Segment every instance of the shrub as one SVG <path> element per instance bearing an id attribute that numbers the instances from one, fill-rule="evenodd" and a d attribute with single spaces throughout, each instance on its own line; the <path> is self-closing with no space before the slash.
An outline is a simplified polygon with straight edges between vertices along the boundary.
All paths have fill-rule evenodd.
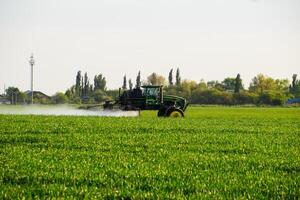
<path id="1" fill-rule="evenodd" d="M 259 100 L 259 104 L 278 105 L 283 105 L 286 99 L 286 97 L 283 93 L 275 91 L 266 91 L 261 94 L 260 93 Z"/>
<path id="2" fill-rule="evenodd" d="M 233 103 L 233 94 L 229 92 L 223 91 L 221 91 L 214 89 L 201 90 L 197 89 L 198 90 L 194 90 L 191 97 L 191 103 L 200 104 L 215 104 L 232 105 Z"/>
<path id="3" fill-rule="evenodd" d="M 51 98 L 52 102 L 56 104 L 61 104 L 66 103 L 68 102 L 68 98 L 67 97 L 64 93 L 59 92 L 57 93 L 53 96 Z"/>
<path id="4" fill-rule="evenodd" d="M 240 104 L 238 105 L 245 104 L 257 104 L 258 100 L 258 96 L 257 94 L 245 91 L 244 91 L 240 93 L 237 93 L 233 94 L 234 102 L 234 104 Z"/>

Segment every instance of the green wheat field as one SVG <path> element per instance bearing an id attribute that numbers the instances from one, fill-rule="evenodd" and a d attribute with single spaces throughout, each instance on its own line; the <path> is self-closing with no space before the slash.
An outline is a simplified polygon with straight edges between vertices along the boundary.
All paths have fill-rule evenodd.
<path id="1" fill-rule="evenodd" d="M 0 199 L 37 198 L 140 199 L 294 199 L 300 198 L 300 108 L 249 108 L 227 107 L 189 107 L 184 119 L 156 118 L 156 112 L 147 111 L 142 112 L 140 117 L 89 117 L 67 116 L 0 115 Z"/>

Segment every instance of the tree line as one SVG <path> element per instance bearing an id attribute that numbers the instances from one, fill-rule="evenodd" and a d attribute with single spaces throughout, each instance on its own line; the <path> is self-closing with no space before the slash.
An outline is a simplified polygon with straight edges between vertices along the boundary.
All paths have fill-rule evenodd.
<path id="1" fill-rule="evenodd" d="M 152 73 L 144 79 L 142 79 L 140 70 L 137 74 L 134 85 L 134 82 L 124 74 L 121 88 L 124 90 L 131 90 L 134 88 L 139 88 L 143 85 L 164 85 L 164 94 L 176 95 L 184 97 L 192 104 L 212 104 L 233 105 L 252 104 L 259 105 L 263 104 L 270 105 L 282 105 L 290 98 L 300 98 L 300 83 L 295 73 L 292 77 L 292 83 L 290 84 L 288 79 L 277 79 L 261 74 L 259 74 L 252 79 L 250 85 L 246 88 L 243 83 L 242 77 L 239 73 L 234 77 L 227 77 L 221 82 L 214 80 L 206 82 L 203 79 L 198 82 L 181 78 L 180 69 L 177 67 L 176 72 L 172 69 L 170 69 L 167 80 L 164 76 L 154 72 Z M 81 99 L 81 102 L 94 103 L 98 103 L 107 100 L 117 99 L 118 94 L 118 90 L 107 90 L 105 78 L 101 74 L 94 77 L 94 85 L 89 85 L 87 74 L 82 78 L 79 71 L 76 78 L 76 84 L 69 89 L 66 93 L 67 97 L 74 103 L 74 99 Z M 86 88 L 90 88 L 90 90 L 84 89 Z"/>
<path id="2" fill-rule="evenodd" d="M 181 78 L 180 69 L 177 67 L 175 74 L 172 68 L 168 73 L 167 80 L 164 76 L 154 72 L 144 79 L 142 79 L 140 70 L 137 74 L 134 84 L 131 78 L 127 79 L 126 75 L 123 76 L 122 86 L 122 90 L 131 90 L 134 88 L 139 88 L 143 85 L 164 85 L 164 94 L 176 95 L 184 97 L 192 104 L 211 104 L 234 105 L 252 104 L 259 105 L 283 105 L 287 99 L 294 98 L 300 98 L 300 82 L 294 73 L 291 84 L 288 79 L 277 79 L 261 74 L 259 74 L 252 79 L 248 87 L 244 86 L 242 78 L 239 73 L 234 77 L 226 77 L 223 81 L 212 80 L 206 82 L 202 79 L 198 82 Z M 64 93 L 59 92 L 49 98 L 41 98 L 35 97 L 35 103 L 87 103 L 91 104 L 96 103 L 100 103 L 106 100 L 112 100 L 117 98 L 119 93 L 118 89 L 112 90 L 107 88 L 106 84 L 107 82 L 103 74 L 97 74 L 91 80 L 86 72 L 84 74 L 79 70 L 76 75 L 74 84 Z M 9 87 L 6 91 L 6 97 L 12 102 L 24 103 L 29 101 L 28 96 L 17 88 L 13 87 Z"/>

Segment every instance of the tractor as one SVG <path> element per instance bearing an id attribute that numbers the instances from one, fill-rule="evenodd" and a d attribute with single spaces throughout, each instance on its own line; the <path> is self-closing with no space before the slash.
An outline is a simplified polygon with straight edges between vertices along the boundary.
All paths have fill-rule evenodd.
<path id="1" fill-rule="evenodd" d="M 121 95 L 121 89 L 119 89 L 119 98 L 114 101 L 106 101 L 103 106 L 104 109 L 112 109 L 117 105 L 119 109 L 127 111 L 134 110 L 140 111 L 141 110 L 158 110 L 157 117 L 184 117 L 184 112 L 188 105 L 186 99 L 178 96 L 170 95 L 164 95 L 163 90 L 163 86 L 159 86 L 147 85 L 140 88 L 135 88 L 131 90 L 124 90 Z"/>

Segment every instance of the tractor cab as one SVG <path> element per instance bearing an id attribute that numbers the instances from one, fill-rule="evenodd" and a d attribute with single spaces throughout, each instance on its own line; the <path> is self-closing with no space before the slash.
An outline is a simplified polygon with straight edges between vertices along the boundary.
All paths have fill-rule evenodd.
<path id="1" fill-rule="evenodd" d="M 162 92 L 162 86 L 142 86 L 142 95 L 145 100 L 146 107 L 153 107 L 155 108 L 160 106 L 163 101 Z"/>

